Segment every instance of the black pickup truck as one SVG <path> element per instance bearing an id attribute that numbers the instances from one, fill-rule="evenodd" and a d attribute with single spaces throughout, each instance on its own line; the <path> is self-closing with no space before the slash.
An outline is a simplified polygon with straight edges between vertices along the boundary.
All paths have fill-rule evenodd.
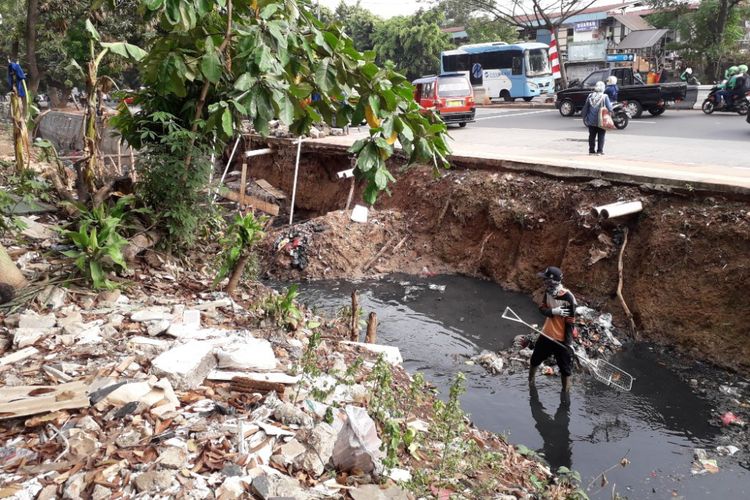
<path id="1" fill-rule="evenodd" d="M 640 117 L 644 109 L 656 117 L 665 111 L 667 103 L 685 99 L 687 92 L 687 84 L 683 82 L 655 84 L 644 84 L 640 77 L 634 74 L 631 68 L 610 68 L 595 71 L 591 73 L 581 82 L 575 82 L 567 89 L 560 91 L 556 94 L 556 106 L 562 116 L 571 116 L 582 109 L 586 99 L 598 81 L 606 81 L 609 76 L 617 76 L 619 91 L 618 100 L 627 102 L 626 107 L 631 117 L 636 118 Z"/>

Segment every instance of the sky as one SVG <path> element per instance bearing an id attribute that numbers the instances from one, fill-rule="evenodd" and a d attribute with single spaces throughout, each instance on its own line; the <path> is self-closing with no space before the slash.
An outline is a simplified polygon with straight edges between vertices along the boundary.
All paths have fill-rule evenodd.
<path id="1" fill-rule="evenodd" d="M 416 0 L 361 0 L 361 6 L 369 10 L 380 17 L 386 18 L 401 15 L 409 15 L 418 10 L 421 6 L 425 6 L 425 4 Z M 324 5 L 333 10 L 337 7 L 341 0 L 319 0 L 321 5 Z M 353 5 L 357 3 L 357 0 L 344 0 L 345 4 Z"/>

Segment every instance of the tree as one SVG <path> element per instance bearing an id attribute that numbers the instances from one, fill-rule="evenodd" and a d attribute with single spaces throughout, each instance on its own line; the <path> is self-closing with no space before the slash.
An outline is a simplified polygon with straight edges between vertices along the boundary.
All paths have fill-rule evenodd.
<path id="1" fill-rule="evenodd" d="M 410 162 L 430 162 L 437 167 L 445 163 L 448 150 L 445 124 L 431 115 L 424 115 L 412 96 L 413 88 L 407 79 L 389 67 L 379 68 L 375 63 L 375 53 L 359 53 L 339 26 L 325 26 L 313 15 L 309 1 L 257 0 L 235 3 L 231 0 L 143 0 L 147 17 L 158 22 L 159 28 L 141 65 L 144 88 L 133 94 L 139 111 L 123 108 L 114 122 L 130 145 L 144 148 L 147 157 L 150 150 L 165 149 L 184 154 L 184 173 L 175 182 L 184 182 L 187 192 L 192 169 L 208 147 L 218 151 L 240 128 L 241 120 L 248 119 L 258 135 L 269 134 L 269 121 L 277 119 L 288 125 L 294 135 L 304 135 L 314 123 L 358 123 L 366 118 L 370 128 L 370 137 L 357 141 L 351 150 L 357 157 L 357 173 L 366 183 L 365 202 L 374 203 L 379 192 L 394 181 L 385 161 L 394 154 L 393 145 L 397 139 Z M 320 99 L 310 100 L 314 92 Z"/>
<path id="2" fill-rule="evenodd" d="M 734 61 L 739 49 L 738 45 L 745 34 L 745 21 L 750 15 L 750 4 L 742 0 L 702 0 L 698 9 L 689 9 L 688 6 L 675 0 L 653 0 L 652 4 L 662 11 L 648 17 L 655 26 L 672 29 L 680 33 L 681 42 L 673 44 L 670 48 L 679 52 L 686 59 L 699 62 L 705 69 L 705 74 L 710 79 L 719 80 L 723 77 L 722 68 Z"/>
<path id="3" fill-rule="evenodd" d="M 503 41 L 511 43 L 518 39 L 518 27 L 502 19 L 478 11 L 470 4 L 453 0 L 440 0 L 433 8 L 443 13 L 446 19 L 445 26 L 463 26 L 468 34 L 469 43 L 477 43 Z"/>
<path id="4" fill-rule="evenodd" d="M 372 50 L 374 47 L 373 37 L 379 25 L 382 24 L 382 20 L 367 9 L 362 7 L 359 1 L 353 5 L 348 5 L 341 0 L 334 13 L 333 20 L 341 24 L 347 34 L 352 40 L 355 48 L 360 51 Z"/>
<path id="5" fill-rule="evenodd" d="M 495 18 L 522 29 L 529 30 L 545 29 L 549 31 L 558 39 L 559 27 L 572 17 L 593 5 L 598 0 L 509 0 L 502 2 L 491 0 L 445 0 L 446 3 L 458 4 L 462 9 L 470 8 L 472 13 L 487 13 Z M 566 88 L 568 84 L 564 65 L 561 65 L 561 87 Z M 735 0 L 720 0 L 724 1 L 737 1 Z"/>
<path id="6" fill-rule="evenodd" d="M 27 12 L 25 38 L 26 46 L 26 54 L 28 69 L 28 75 L 29 89 L 33 94 L 37 93 L 40 78 L 36 57 L 36 48 L 37 32 L 36 28 L 39 16 L 39 0 L 27 0 Z"/>
<path id="7" fill-rule="evenodd" d="M 393 17 L 379 24 L 373 36 L 374 48 L 380 63 L 390 60 L 412 80 L 426 74 L 434 74 L 439 71 L 440 53 L 452 47 L 449 35 L 441 31 L 440 26 L 445 18 L 441 12 L 432 10 L 418 12 L 412 16 Z"/>

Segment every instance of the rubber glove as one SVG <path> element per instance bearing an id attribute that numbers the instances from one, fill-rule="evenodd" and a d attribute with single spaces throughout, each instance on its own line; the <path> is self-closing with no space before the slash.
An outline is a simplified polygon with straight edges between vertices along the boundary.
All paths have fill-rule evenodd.
<path id="1" fill-rule="evenodd" d="M 551 310 L 552 314 L 556 316 L 567 317 L 569 317 L 573 315 L 572 313 L 572 309 L 568 306 L 559 306 L 561 307 L 556 307 Z"/>

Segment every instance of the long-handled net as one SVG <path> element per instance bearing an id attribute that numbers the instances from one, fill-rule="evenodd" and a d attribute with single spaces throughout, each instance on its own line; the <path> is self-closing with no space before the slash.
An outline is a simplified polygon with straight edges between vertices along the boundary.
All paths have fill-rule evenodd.
<path id="1" fill-rule="evenodd" d="M 633 376 L 616 366 L 602 359 L 590 359 L 582 348 L 577 351 L 573 349 L 573 353 L 584 368 L 591 373 L 594 378 L 608 386 L 614 387 L 621 390 L 630 391 L 633 383 Z M 502 315 L 502 318 L 523 324 L 541 335 L 554 342 L 565 347 L 562 343 L 552 338 L 519 317 L 510 307 L 506 307 Z"/>

